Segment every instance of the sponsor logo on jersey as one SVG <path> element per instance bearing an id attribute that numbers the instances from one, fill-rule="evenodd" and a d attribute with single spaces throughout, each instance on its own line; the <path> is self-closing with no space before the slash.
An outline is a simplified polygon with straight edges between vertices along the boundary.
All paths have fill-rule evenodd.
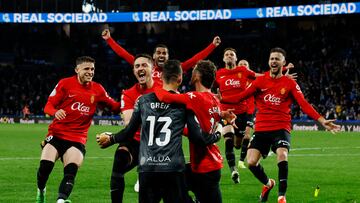
<path id="1" fill-rule="evenodd" d="M 272 94 L 268 94 L 264 96 L 264 100 L 265 102 L 269 102 L 273 105 L 280 105 L 281 101 L 282 100 L 278 97 L 276 97 Z"/>
<path id="2" fill-rule="evenodd" d="M 95 99 L 95 95 L 91 95 L 90 101 L 93 105 Z"/>
<path id="3" fill-rule="evenodd" d="M 227 79 L 225 82 L 225 86 L 240 86 L 240 81 L 239 80 L 231 79 Z"/>
<path id="4" fill-rule="evenodd" d="M 157 156 L 141 157 L 140 160 L 140 165 L 144 165 L 145 163 L 149 165 L 166 165 L 170 163 L 171 161 L 170 157 L 168 156 L 163 156 L 159 155 L 161 156 Z"/>
<path id="5" fill-rule="evenodd" d="M 286 89 L 285 88 L 281 88 L 280 92 L 282 96 L 283 95 L 286 93 Z"/>
<path id="6" fill-rule="evenodd" d="M 159 71 L 155 71 L 152 73 L 152 77 L 155 78 L 161 78 L 161 73 Z"/>
<path id="7" fill-rule="evenodd" d="M 90 107 L 84 105 L 84 103 L 76 102 L 72 104 L 71 107 L 72 110 L 77 110 L 83 113 L 89 113 L 90 111 Z"/>

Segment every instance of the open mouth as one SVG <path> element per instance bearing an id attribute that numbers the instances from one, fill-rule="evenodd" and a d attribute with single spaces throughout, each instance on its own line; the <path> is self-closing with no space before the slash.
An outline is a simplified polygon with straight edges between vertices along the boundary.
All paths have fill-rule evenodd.
<path id="1" fill-rule="evenodd" d="M 145 80 L 146 78 L 146 72 L 144 71 L 139 71 L 138 74 L 138 78 L 141 80 Z"/>
<path id="2" fill-rule="evenodd" d="M 165 63 L 165 58 L 158 58 L 158 63 L 162 63 L 161 64 Z"/>

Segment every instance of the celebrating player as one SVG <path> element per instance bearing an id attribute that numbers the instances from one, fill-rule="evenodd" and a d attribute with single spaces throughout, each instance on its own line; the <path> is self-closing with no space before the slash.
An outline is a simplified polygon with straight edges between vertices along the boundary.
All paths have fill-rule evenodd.
<path id="1" fill-rule="evenodd" d="M 45 113 L 55 117 L 49 127 L 45 142 L 43 144 L 43 148 L 41 156 L 40 165 L 37 174 L 37 182 L 38 190 L 36 200 L 37 203 L 41 203 L 45 202 L 46 183 L 51 172 L 54 166 L 55 161 L 60 157 L 64 167 L 64 176 L 59 187 L 57 203 L 69 202 L 68 198 L 72 190 L 77 172 L 83 161 L 85 154 L 85 144 L 87 140 L 87 134 L 98 103 L 104 103 L 110 107 L 115 112 L 119 112 L 120 108 L 120 104 L 109 97 L 107 93 L 101 85 L 92 81 L 95 71 L 95 60 L 87 56 L 77 57 L 75 71 L 78 75 L 60 80 L 50 95 L 47 103 L 44 109 Z"/>
<path id="2" fill-rule="evenodd" d="M 133 68 L 133 72 L 138 81 L 134 86 L 127 90 L 123 91 L 121 98 L 121 110 L 123 114 L 123 118 L 126 126 L 128 124 L 131 118 L 132 114 L 134 110 L 134 106 L 138 98 L 142 95 L 149 93 L 153 91 L 155 87 L 161 87 L 159 83 L 153 80 L 151 74 L 153 70 L 153 61 L 150 55 L 144 54 L 140 54 L 135 57 Z M 111 189 L 111 198 L 113 203 L 122 202 L 125 185 L 124 175 L 133 168 L 138 165 L 139 142 L 140 140 L 140 130 L 138 130 L 135 135 L 135 137 L 132 137 L 125 141 L 120 143 L 115 153 L 114 158 L 110 187 Z M 134 185 L 138 187 L 138 184 Z"/>
<path id="3" fill-rule="evenodd" d="M 166 45 L 162 44 L 158 44 L 155 48 L 153 53 L 154 67 L 153 77 L 156 81 L 160 80 L 162 71 L 165 63 L 169 58 L 169 51 Z M 195 55 L 191 58 L 181 63 L 181 66 L 184 72 L 185 72 L 194 66 L 198 61 L 207 57 L 216 47 L 220 45 L 221 42 L 220 37 L 216 36 L 210 44 L 206 48 Z M 122 47 L 118 44 L 115 41 L 111 36 L 109 29 L 104 29 L 102 33 L 102 37 L 115 52 L 119 56 L 123 58 L 132 65 L 134 62 L 134 56 L 132 55 Z"/>
<path id="4" fill-rule="evenodd" d="M 251 139 L 248 151 L 247 160 L 249 168 L 254 175 L 260 182 L 264 184 L 260 199 L 261 202 L 266 202 L 270 191 L 275 186 L 275 180 L 269 179 L 260 163 L 261 156 L 265 159 L 270 149 L 277 155 L 278 165 L 279 182 L 278 203 L 286 203 L 285 195 L 287 190 L 288 168 L 288 154 L 290 147 L 290 138 L 291 122 L 290 107 L 294 100 L 298 103 L 304 112 L 312 118 L 317 121 L 328 130 L 334 133 L 339 130 L 339 126 L 333 123 L 334 120 L 326 120 L 306 101 L 296 81 L 283 76 L 281 69 L 285 64 L 286 52 L 280 48 L 271 49 L 268 63 L 270 68 L 270 72 L 256 79 L 249 88 L 239 94 L 223 96 L 226 101 L 238 102 L 254 94 L 256 105 L 258 111 L 256 115 L 255 128 L 255 132 Z"/>

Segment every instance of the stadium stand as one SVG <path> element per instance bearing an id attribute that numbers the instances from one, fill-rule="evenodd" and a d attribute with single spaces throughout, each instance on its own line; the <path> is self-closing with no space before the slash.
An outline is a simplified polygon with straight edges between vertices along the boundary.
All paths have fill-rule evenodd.
<path id="1" fill-rule="evenodd" d="M 251 69 L 260 72 L 266 71 L 268 52 L 271 47 L 278 46 L 283 47 L 288 53 L 288 62 L 294 63 L 295 67 L 294 71 L 299 75 L 298 81 L 307 99 L 324 115 L 342 120 L 360 120 L 360 89 L 359 85 L 360 73 L 359 67 L 360 51 L 359 31 L 354 28 L 360 25 L 352 16 L 322 16 L 324 17 L 249 20 L 164 23 L 136 23 L 103 25 L 95 24 L 0 24 L 0 41 L 2 45 L 0 49 L 0 83 L 2 87 L 0 91 L 0 115 L 21 115 L 24 105 L 28 104 L 32 115 L 43 115 L 43 109 L 47 97 L 60 78 L 72 75 L 74 58 L 80 55 L 90 55 L 97 60 L 95 81 L 102 83 L 112 97 L 119 99 L 122 90 L 130 87 L 135 81 L 132 74 L 130 65 L 116 55 L 101 38 L 100 33 L 105 26 L 110 26 L 112 33 L 112 37 L 132 54 L 145 52 L 151 54 L 155 45 L 159 43 L 167 44 L 170 49 L 170 58 L 185 60 L 209 43 L 216 34 L 222 38 L 222 44 L 208 57 L 220 67 L 224 66 L 221 58 L 224 47 L 232 47 L 238 50 L 238 59 L 245 58 L 250 62 Z M 301 112 L 298 106 L 294 104 L 292 111 L 293 119 L 308 119 Z M 179 5 L 181 9 L 188 9 L 187 5 L 181 1 L 170 1 L 169 5 Z M 181 90 L 189 89 L 188 74 Z M 195 8 L 202 9 L 203 0 L 196 3 Z M 238 7 L 238 1 L 233 1 L 228 7 Z M 106 111 L 99 111 L 99 115 L 111 115 Z M 164 8 L 150 8 L 146 9 L 157 10 Z M 332 109 L 327 112 L 323 109 Z M 216 8 L 215 4 L 210 7 Z"/>

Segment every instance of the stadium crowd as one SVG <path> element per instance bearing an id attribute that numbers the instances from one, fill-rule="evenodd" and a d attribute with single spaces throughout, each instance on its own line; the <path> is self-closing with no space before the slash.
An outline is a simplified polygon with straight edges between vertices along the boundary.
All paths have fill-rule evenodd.
<path id="1" fill-rule="evenodd" d="M 170 49 L 170 58 L 185 60 L 203 48 L 217 35 L 221 36 L 222 43 L 208 58 L 216 63 L 219 68 L 223 68 L 222 53 L 226 47 L 236 48 L 239 59 L 246 58 L 250 63 L 250 67 L 256 72 L 264 72 L 267 65 L 268 51 L 275 46 L 282 46 L 288 53 L 288 62 L 292 62 L 295 66 L 293 72 L 297 72 L 299 76 L 297 80 L 308 101 L 323 115 L 341 120 L 360 120 L 360 72 L 359 68 L 360 50 L 359 31 L 354 29 L 360 25 L 351 16 L 331 17 L 316 17 L 312 20 L 304 19 L 296 19 L 252 20 L 228 22 L 192 22 L 152 24 L 118 24 L 110 25 L 112 36 L 120 44 L 133 54 L 145 52 L 152 53 L 155 45 L 159 43 L 165 43 Z M 72 75 L 74 66 L 73 62 L 76 57 L 82 55 L 90 55 L 96 59 L 96 72 L 94 80 L 100 82 L 113 98 L 120 99 L 121 91 L 132 86 L 135 82 L 130 66 L 113 52 L 102 38 L 100 33 L 105 26 L 101 25 L 7 25 L 1 24 L 0 70 L 0 115 L 15 116 L 21 116 L 25 105 L 29 105 L 31 116 L 38 115 L 44 115 L 43 110 L 46 100 L 52 89 L 60 78 Z M 293 105 L 292 112 L 294 119 L 307 119 L 306 115 L 302 114 L 298 105 Z M 189 90 L 188 75 L 180 90 Z M 97 115 L 112 115 L 106 110 L 100 110 Z"/>

